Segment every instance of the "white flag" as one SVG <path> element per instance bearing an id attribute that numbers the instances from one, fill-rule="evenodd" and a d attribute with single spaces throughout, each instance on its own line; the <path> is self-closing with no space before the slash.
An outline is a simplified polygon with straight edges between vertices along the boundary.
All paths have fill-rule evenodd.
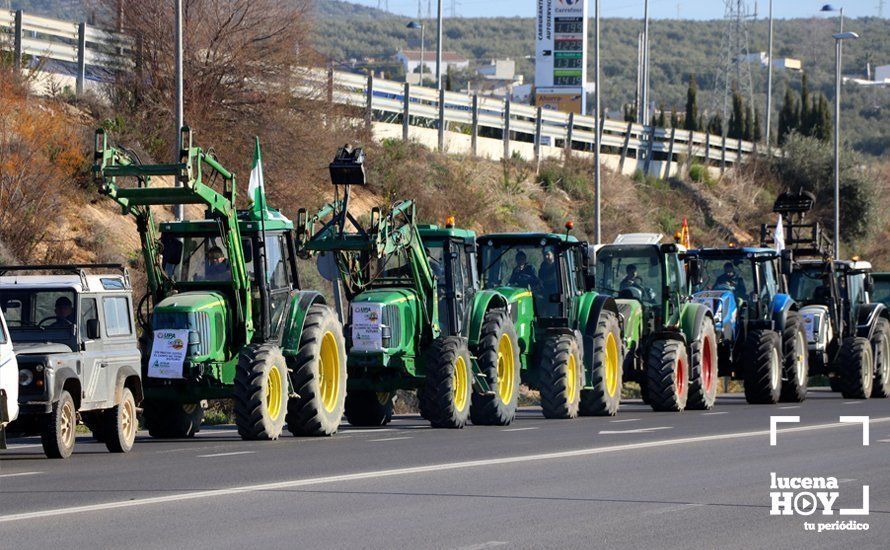
<path id="1" fill-rule="evenodd" d="M 262 198 L 264 193 L 264 184 L 259 139 L 256 137 L 252 172 L 251 170 L 248 188 L 248 198 L 251 209 L 258 212 L 265 206 L 262 202 Z"/>
<path id="2" fill-rule="evenodd" d="M 775 247 L 777 252 L 780 253 L 785 249 L 785 238 L 783 222 L 782 216 L 783 215 L 779 214 L 774 236 Z"/>

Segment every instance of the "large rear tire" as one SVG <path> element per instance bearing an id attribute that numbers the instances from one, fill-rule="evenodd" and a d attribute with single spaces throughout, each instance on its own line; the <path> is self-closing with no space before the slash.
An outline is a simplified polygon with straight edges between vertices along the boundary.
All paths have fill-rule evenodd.
<path id="1" fill-rule="evenodd" d="M 480 342 L 476 355 L 479 368 L 485 376 L 492 391 L 485 394 L 473 392 L 471 400 L 470 417 L 473 424 L 504 426 L 509 425 L 515 417 L 518 402 L 520 379 L 520 363 L 518 339 L 513 323 L 506 311 L 493 311 L 486 314 L 482 326 Z"/>
<path id="2" fill-rule="evenodd" d="M 420 395 L 420 404 L 424 418 L 428 419 L 431 425 L 436 428 L 463 428 L 469 419 L 469 414 L 472 389 L 473 374 L 469 351 L 463 338 L 455 336 L 440 337 L 432 343 L 426 359 L 426 371 L 424 391 Z"/>
<path id="3" fill-rule="evenodd" d="M 249 345 L 241 352 L 236 370 L 234 389 L 234 405 L 235 419 L 239 435 L 245 440 L 275 440 L 281 435 L 285 422 L 288 393 L 286 361 L 279 347 L 270 343 Z"/>
<path id="4" fill-rule="evenodd" d="M 713 318 L 705 316 L 702 321 L 699 337 L 690 346 L 690 370 L 689 393 L 686 409 L 695 410 L 709 410 L 713 408 L 717 397 L 718 375 L 718 361 L 716 333 Z"/>
<path id="5" fill-rule="evenodd" d="M 660 339 L 651 343 L 647 352 L 646 377 L 646 393 L 650 406 L 656 411 L 680 412 L 685 409 L 688 401 L 689 381 L 688 357 L 684 343 L 680 340 L 668 339 Z"/>
<path id="6" fill-rule="evenodd" d="M 66 390 L 62 390 L 58 401 L 53 405 L 51 413 L 45 417 L 45 421 L 41 434 L 41 440 L 45 455 L 49 458 L 63 459 L 70 457 L 74 449 L 76 437 L 77 414 L 75 404 L 70 394 Z"/>
<path id="7" fill-rule="evenodd" d="M 847 399 L 867 399 L 871 396 L 874 385 L 875 376 L 874 369 L 875 365 L 872 352 L 871 344 L 868 339 L 859 337 L 850 337 L 843 340 L 837 359 L 836 367 L 840 375 L 841 395 Z"/>
<path id="8" fill-rule="evenodd" d="M 353 390 L 348 392 L 345 402 L 345 416 L 350 425 L 358 427 L 379 427 L 387 425 L 392 420 L 393 408 L 393 394 L 388 392 L 378 392 L 363 390 Z"/>
<path id="9" fill-rule="evenodd" d="M 623 358 L 621 352 L 621 340 L 620 327 L 617 317 L 613 312 L 605 310 L 600 314 L 594 339 L 590 387 L 581 390 L 579 412 L 580 416 L 614 416 L 619 411 L 623 379 Z"/>
<path id="10" fill-rule="evenodd" d="M 584 371 L 579 347 L 576 339 L 569 335 L 559 335 L 545 338 L 540 369 L 540 392 L 542 411 L 545 418 L 556 419 L 569 419 L 578 417 L 580 407 L 581 389 L 584 385 Z"/>
<path id="11" fill-rule="evenodd" d="M 871 339 L 875 361 L 875 379 L 873 388 L 872 397 L 883 398 L 890 397 L 890 322 L 883 318 L 879 318 L 873 335 Z"/>
<path id="12" fill-rule="evenodd" d="M 747 402 L 751 404 L 776 404 L 780 397 L 782 386 L 782 364 L 781 341 L 777 333 L 771 330 L 754 330 L 749 334 L 741 360 L 741 364 L 745 366 L 744 387 Z"/>
<path id="13" fill-rule="evenodd" d="M 789 311 L 786 320 L 786 324 L 782 334 L 783 358 L 783 377 L 780 401 L 785 402 L 802 402 L 806 400 L 807 394 L 809 373 L 808 350 L 806 332 L 802 318 L 797 311 Z"/>
<path id="14" fill-rule="evenodd" d="M 287 423 L 289 431 L 296 436 L 330 436 L 337 432 L 344 412 L 346 398 L 347 362 L 342 326 L 331 309 L 321 303 L 310 307 L 304 323 L 297 354 L 286 359 L 297 397 L 289 398 L 287 408 Z"/>
<path id="15" fill-rule="evenodd" d="M 124 387 L 121 394 L 121 400 L 116 406 L 106 411 L 102 415 L 104 441 L 108 450 L 114 453 L 126 453 L 130 451 L 134 444 L 138 427 L 138 422 L 135 402 L 131 389 Z"/>
<path id="16" fill-rule="evenodd" d="M 177 402 L 145 401 L 143 405 L 143 419 L 150 436 L 159 439 L 182 438 L 191 438 L 199 431 L 204 417 L 203 407 L 196 403 L 181 404 Z"/>

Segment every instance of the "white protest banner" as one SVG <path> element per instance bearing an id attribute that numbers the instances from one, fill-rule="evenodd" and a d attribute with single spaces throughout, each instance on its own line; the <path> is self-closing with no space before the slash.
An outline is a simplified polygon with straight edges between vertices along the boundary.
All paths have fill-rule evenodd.
<path id="1" fill-rule="evenodd" d="M 150 356 L 147 375 L 152 378 L 179 379 L 183 378 L 183 368 L 188 346 L 188 330 L 161 330 L 154 330 L 154 339 L 151 356 Z"/>

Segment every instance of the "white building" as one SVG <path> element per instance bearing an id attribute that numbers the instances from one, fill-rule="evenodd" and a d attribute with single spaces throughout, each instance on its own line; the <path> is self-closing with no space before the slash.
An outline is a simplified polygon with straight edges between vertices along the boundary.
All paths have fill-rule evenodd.
<path id="1" fill-rule="evenodd" d="M 425 50 L 423 54 L 423 59 L 421 62 L 421 54 L 420 50 L 403 50 L 398 52 L 395 56 L 397 60 L 401 62 L 405 70 L 406 74 L 413 74 L 420 66 L 423 62 L 425 78 L 429 74 L 434 77 L 436 66 L 436 52 L 434 48 L 432 51 Z M 446 74 L 450 70 L 460 70 L 469 68 L 469 60 L 454 52 L 443 52 L 442 57 L 442 75 Z"/>
<path id="2" fill-rule="evenodd" d="M 475 70 L 479 75 L 489 80 L 508 81 L 514 81 L 515 77 L 515 61 L 511 59 L 494 59 L 488 63 L 480 66 Z"/>
<path id="3" fill-rule="evenodd" d="M 775 69 L 795 71 L 802 71 L 802 64 L 801 60 L 794 58 L 774 58 L 772 64 Z M 766 52 L 754 52 L 746 55 L 739 56 L 738 61 L 742 63 L 756 64 L 762 67 L 767 67 L 769 61 L 769 57 Z"/>
<path id="4" fill-rule="evenodd" d="M 890 83 L 890 65 L 884 65 L 882 66 L 876 66 L 874 69 L 874 76 L 873 80 L 876 82 L 886 83 Z"/>

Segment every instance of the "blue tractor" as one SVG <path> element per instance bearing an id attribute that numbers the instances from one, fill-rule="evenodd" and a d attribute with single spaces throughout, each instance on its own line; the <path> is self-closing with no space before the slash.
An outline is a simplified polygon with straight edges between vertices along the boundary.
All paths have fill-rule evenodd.
<path id="1" fill-rule="evenodd" d="M 791 253 L 780 254 L 772 248 L 728 248 L 706 248 L 690 251 L 700 260 L 701 278 L 694 288 L 693 300 L 707 306 L 713 314 L 718 335 L 718 374 L 744 381 L 745 398 L 751 404 L 773 404 L 779 401 L 802 402 L 807 396 L 808 365 L 807 336 L 804 321 L 795 302 L 785 291 L 784 277 L 791 272 Z"/>

